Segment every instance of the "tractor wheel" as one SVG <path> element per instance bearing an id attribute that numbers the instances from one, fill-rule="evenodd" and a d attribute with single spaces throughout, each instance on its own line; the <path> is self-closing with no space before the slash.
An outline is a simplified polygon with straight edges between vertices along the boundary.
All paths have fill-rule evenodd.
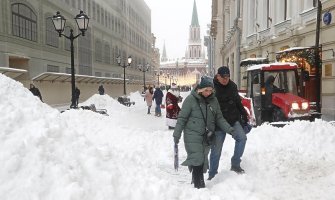
<path id="1" fill-rule="evenodd" d="M 287 119 L 285 117 L 284 113 L 278 108 L 274 108 L 273 113 L 273 120 L 272 120 L 273 122 L 286 121 Z"/>

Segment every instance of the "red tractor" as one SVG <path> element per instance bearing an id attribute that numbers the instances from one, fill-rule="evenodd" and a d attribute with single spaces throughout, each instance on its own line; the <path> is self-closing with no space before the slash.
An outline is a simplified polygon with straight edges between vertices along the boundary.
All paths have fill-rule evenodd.
<path id="1" fill-rule="evenodd" d="M 296 63 L 272 63 L 268 64 L 253 65 L 247 68 L 247 85 L 246 96 L 242 98 L 242 102 L 249 114 L 250 123 L 254 125 L 259 125 L 266 121 L 271 122 L 288 121 L 296 119 L 303 119 L 310 120 L 310 105 L 309 101 L 299 96 L 299 78 Z M 270 95 L 269 90 L 266 84 L 270 76 L 272 76 L 272 82 L 275 88 Z"/>

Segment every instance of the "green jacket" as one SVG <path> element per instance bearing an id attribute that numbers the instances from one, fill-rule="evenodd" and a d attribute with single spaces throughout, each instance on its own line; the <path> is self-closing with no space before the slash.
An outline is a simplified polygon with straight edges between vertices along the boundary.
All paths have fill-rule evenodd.
<path id="1" fill-rule="evenodd" d="M 178 117 L 176 126 L 174 130 L 173 137 L 175 137 L 175 141 L 180 139 L 182 131 L 184 132 L 184 139 L 185 147 L 187 154 L 187 159 L 181 165 L 188 166 L 199 166 L 203 164 L 204 173 L 208 168 L 208 155 L 210 147 L 205 140 L 205 122 L 204 117 L 207 118 L 207 128 L 214 133 L 216 125 L 217 126 L 227 133 L 231 133 L 233 129 L 227 122 L 223 117 L 220 109 L 218 101 L 214 94 L 212 94 L 208 97 L 206 99 L 202 96 L 197 93 L 195 88 L 188 97 L 185 99 Z"/>

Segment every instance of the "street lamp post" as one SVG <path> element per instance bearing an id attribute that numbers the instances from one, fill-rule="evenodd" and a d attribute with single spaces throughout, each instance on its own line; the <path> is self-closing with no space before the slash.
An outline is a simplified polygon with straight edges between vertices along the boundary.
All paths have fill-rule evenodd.
<path id="1" fill-rule="evenodd" d="M 157 82 L 158 88 L 160 83 L 159 81 L 160 79 L 159 78 L 162 74 L 161 75 L 161 71 L 157 71 L 156 69 L 155 74 L 157 76 L 158 84 Z"/>
<path id="2" fill-rule="evenodd" d="M 163 78 L 164 76 L 164 85 L 165 83 L 164 87 L 166 91 L 167 82 L 168 74 L 164 74 Z"/>
<path id="3" fill-rule="evenodd" d="M 143 84 L 144 93 L 146 89 L 145 77 L 145 73 L 149 70 L 150 65 L 148 63 L 145 65 L 141 65 L 143 64 L 138 65 L 138 69 L 143 72 L 143 80 L 144 86 Z"/>
<path id="4" fill-rule="evenodd" d="M 170 89 L 172 85 L 171 84 L 171 80 L 174 80 L 174 76 L 170 76 L 169 80 L 170 78 Z"/>
<path id="5" fill-rule="evenodd" d="M 316 102 L 316 109 L 318 113 L 321 113 L 321 80 L 322 72 L 321 74 L 322 61 L 320 57 L 320 52 L 319 50 L 320 46 L 319 42 L 320 38 L 321 15 L 322 11 L 322 4 L 320 0 L 317 0 L 317 13 L 316 30 L 315 49 L 315 54 L 316 72 L 316 85 L 317 89 Z"/>
<path id="6" fill-rule="evenodd" d="M 82 32 L 75 36 L 74 37 L 73 30 L 72 28 L 70 31 L 70 35 L 68 36 L 64 34 L 63 33 L 65 27 L 66 19 L 61 15 L 59 11 L 57 11 L 55 15 L 52 17 L 52 21 L 56 31 L 59 33 L 59 37 L 63 36 L 71 41 L 71 85 L 72 95 L 71 104 L 70 108 L 77 108 L 75 90 L 75 80 L 74 59 L 74 48 L 73 41 L 81 35 L 84 36 L 89 24 L 89 17 L 82 11 L 74 18 L 76 21 L 78 28 L 78 29 Z"/>
<path id="7" fill-rule="evenodd" d="M 124 76 L 123 74 L 124 82 L 124 93 L 123 91 L 125 97 L 126 95 L 126 85 L 125 76 L 126 78 L 125 69 L 126 67 L 131 65 L 132 61 L 132 57 L 130 55 L 127 60 L 127 66 L 126 63 L 121 64 L 121 58 L 119 55 L 117 58 L 117 62 L 119 66 L 123 67 L 124 71 Z"/>

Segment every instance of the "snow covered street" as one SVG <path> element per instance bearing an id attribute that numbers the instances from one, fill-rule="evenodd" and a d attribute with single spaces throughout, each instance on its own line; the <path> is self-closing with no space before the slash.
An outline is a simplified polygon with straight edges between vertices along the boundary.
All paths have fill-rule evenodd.
<path id="1" fill-rule="evenodd" d="M 44 104 L 20 83 L 0 74 L 0 167 L 0 200 L 7 200 L 123 200 L 197 199 L 202 200 L 206 199 L 217 200 L 221 199 L 256 200 L 313 200 L 317 199 L 330 200 L 335 199 L 335 126 L 325 121 L 319 120 L 315 122 L 297 121 L 279 129 L 266 124 L 253 129 L 248 135 L 248 139 L 241 165 L 247 173 L 240 176 L 230 170 L 230 159 L 233 153 L 234 141 L 231 137 L 227 136 L 220 161 L 219 172 L 212 181 L 206 181 L 206 189 L 194 189 L 191 180 L 191 175 L 186 167 L 180 166 L 179 171 L 175 171 L 173 165 L 173 143 L 172 132 L 165 124 L 165 111 L 162 109 L 162 118 L 146 114 L 147 106 L 139 92 L 130 95 L 131 100 L 136 102 L 135 106 L 127 107 L 122 105 L 108 95 L 95 95 L 78 106 L 94 104 L 99 109 L 107 109 L 109 117 L 87 110 L 69 110 L 61 113 L 56 109 Z M 184 161 L 186 154 L 182 139 L 179 145 L 179 162 Z"/>

